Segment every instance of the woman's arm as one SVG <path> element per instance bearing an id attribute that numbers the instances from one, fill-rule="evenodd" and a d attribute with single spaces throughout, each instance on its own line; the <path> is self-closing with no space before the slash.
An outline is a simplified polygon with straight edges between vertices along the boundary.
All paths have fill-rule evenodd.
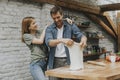
<path id="1" fill-rule="evenodd" d="M 34 38 L 32 42 L 34 44 L 43 44 L 45 36 L 45 32 L 46 28 L 42 31 L 42 35 L 41 33 L 40 38 Z"/>

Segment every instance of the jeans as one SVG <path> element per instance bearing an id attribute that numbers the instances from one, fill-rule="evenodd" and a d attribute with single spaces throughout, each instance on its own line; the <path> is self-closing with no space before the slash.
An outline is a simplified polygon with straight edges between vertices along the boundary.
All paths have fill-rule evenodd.
<path id="1" fill-rule="evenodd" d="M 36 62 L 32 62 L 30 65 L 30 71 L 32 76 L 34 80 L 45 80 L 45 76 L 44 73 L 46 69 L 47 65 L 46 64 L 46 60 L 42 59 L 44 60 L 40 60 Z"/>
<path id="2" fill-rule="evenodd" d="M 59 59 L 55 58 L 54 61 L 54 69 L 57 68 L 62 67 L 67 65 L 67 59 Z M 69 79 L 65 79 L 53 77 L 49 77 L 49 80 L 71 80 Z"/>

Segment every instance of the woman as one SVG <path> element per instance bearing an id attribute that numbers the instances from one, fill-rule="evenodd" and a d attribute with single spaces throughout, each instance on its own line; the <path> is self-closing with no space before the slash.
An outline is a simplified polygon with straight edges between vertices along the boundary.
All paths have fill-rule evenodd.
<path id="1" fill-rule="evenodd" d="M 35 80 L 45 80 L 45 76 L 44 73 L 46 69 L 47 63 L 47 56 L 48 50 L 44 43 L 45 31 L 46 27 L 43 31 L 39 31 L 38 28 L 38 26 L 37 25 L 34 17 L 25 17 L 22 21 L 22 42 L 24 42 L 29 48 L 31 52 L 31 60 L 30 67 L 30 71 L 34 79 Z M 67 18 L 68 19 L 66 19 L 68 23 L 72 24 L 72 21 L 71 20 Z"/>
<path id="2" fill-rule="evenodd" d="M 43 46 L 45 34 L 45 28 L 41 33 L 38 29 L 38 27 L 34 18 L 35 17 L 25 17 L 22 21 L 22 42 L 23 42 L 28 46 L 31 51 L 31 60 L 30 67 L 30 71 L 34 79 L 35 80 L 45 80 L 44 71 L 45 73 L 46 68 L 46 64 L 47 50 L 47 46 L 46 48 L 45 43 Z"/>

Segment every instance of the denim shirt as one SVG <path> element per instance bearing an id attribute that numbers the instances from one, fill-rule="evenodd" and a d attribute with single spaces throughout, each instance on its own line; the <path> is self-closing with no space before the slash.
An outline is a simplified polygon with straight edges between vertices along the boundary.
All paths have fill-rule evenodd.
<path id="1" fill-rule="evenodd" d="M 57 46 L 53 47 L 49 46 L 49 41 L 55 39 L 57 39 L 57 31 L 58 31 L 56 27 L 55 23 L 51 24 L 51 25 L 47 27 L 45 37 L 45 41 L 46 45 L 50 48 L 49 56 L 48 65 L 50 69 L 52 69 L 54 64 L 54 59 L 56 47 Z M 63 32 L 63 38 L 67 38 L 71 39 L 73 36 L 77 38 L 78 41 L 80 41 L 83 34 L 81 33 L 79 28 L 74 24 L 72 24 L 72 25 L 67 22 L 68 21 L 63 21 L 63 27 L 64 25 Z M 67 57 L 67 63 L 70 64 L 70 60 L 68 48 L 65 46 L 65 49 Z"/>

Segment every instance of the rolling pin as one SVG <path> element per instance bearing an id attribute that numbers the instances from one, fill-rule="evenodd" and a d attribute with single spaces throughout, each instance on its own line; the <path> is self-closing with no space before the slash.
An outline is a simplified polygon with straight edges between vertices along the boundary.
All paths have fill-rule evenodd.
<path id="1" fill-rule="evenodd" d="M 104 66 L 106 66 L 106 64 L 102 62 L 91 61 L 87 61 L 87 63 L 95 65 Z"/>

